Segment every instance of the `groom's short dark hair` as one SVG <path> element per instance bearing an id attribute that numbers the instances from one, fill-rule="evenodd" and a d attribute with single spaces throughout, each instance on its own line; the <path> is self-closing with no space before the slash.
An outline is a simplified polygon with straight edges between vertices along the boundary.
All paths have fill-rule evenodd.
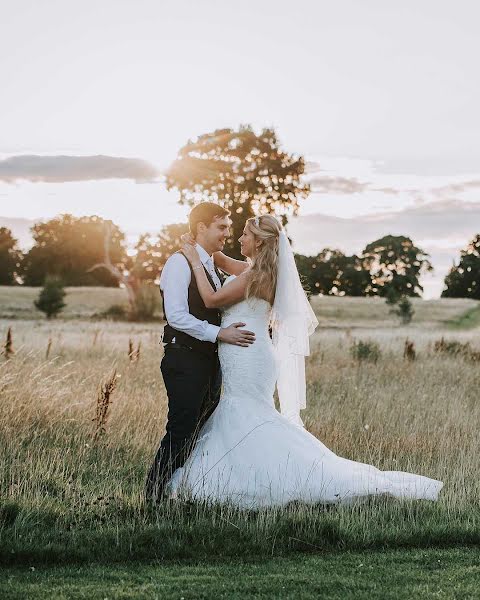
<path id="1" fill-rule="evenodd" d="M 189 225 L 190 231 L 193 236 L 197 236 L 197 227 L 200 222 L 202 222 L 208 227 L 213 222 L 215 218 L 221 218 L 231 215 L 230 211 L 215 203 L 211 202 L 202 202 L 195 206 L 191 211 L 189 215 Z"/>

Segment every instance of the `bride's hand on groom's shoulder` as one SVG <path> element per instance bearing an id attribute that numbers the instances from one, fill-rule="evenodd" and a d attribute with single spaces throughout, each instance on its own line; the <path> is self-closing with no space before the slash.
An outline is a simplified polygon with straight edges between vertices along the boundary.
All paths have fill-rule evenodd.
<path id="1" fill-rule="evenodd" d="M 180 238 L 182 245 L 184 245 L 188 244 L 192 246 L 195 246 L 196 242 L 192 235 L 189 233 L 183 233 Z"/>
<path id="2" fill-rule="evenodd" d="M 200 258 L 198 252 L 195 247 L 188 243 L 184 243 L 181 249 L 182 252 L 190 263 L 194 267 L 199 264 L 201 264 Z"/>

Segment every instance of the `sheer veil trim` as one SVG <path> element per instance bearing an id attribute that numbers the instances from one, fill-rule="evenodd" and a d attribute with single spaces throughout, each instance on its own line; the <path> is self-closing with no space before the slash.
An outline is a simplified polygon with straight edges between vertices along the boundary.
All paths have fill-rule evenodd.
<path id="1" fill-rule="evenodd" d="M 318 321 L 303 289 L 295 262 L 293 252 L 287 236 L 282 229 L 279 236 L 278 265 L 277 283 L 272 313 L 272 339 L 275 351 L 278 371 L 277 388 L 281 413 L 292 422 L 303 427 L 303 423 L 300 417 L 300 410 L 306 407 L 305 356 L 310 355 L 309 337 L 317 327 Z"/>

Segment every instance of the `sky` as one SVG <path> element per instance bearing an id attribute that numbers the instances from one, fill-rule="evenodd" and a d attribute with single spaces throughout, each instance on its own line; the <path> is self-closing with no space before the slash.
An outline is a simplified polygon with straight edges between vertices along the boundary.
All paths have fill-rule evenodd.
<path id="1" fill-rule="evenodd" d="M 296 252 L 314 254 L 327 245 L 358 253 L 369 242 L 388 233 L 407 235 L 430 254 L 436 271 L 424 280 L 426 298 L 439 296 L 444 276 L 460 251 L 480 228 L 480 80 L 478 75 L 480 4 L 475 0 L 298 0 L 294 3 L 281 0 L 189 0 L 45 0 L 40 3 L 29 0 L 1 1 L 0 39 L 0 224 L 13 223 L 23 244 L 28 246 L 27 224 L 62 213 L 95 214 L 115 220 L 133 240 L 141 231 L 154 233 L 165 224 L 185 220 L 186 208 L 178 205 L 176 192 L 166 192 L 161 174 L 175 158 L 177 150 L 190 139 L 214 129 L 248 123 L 258 128 L 274 126 L 285 150 L 305 156 L 312 191 L 289 228 Z"/>

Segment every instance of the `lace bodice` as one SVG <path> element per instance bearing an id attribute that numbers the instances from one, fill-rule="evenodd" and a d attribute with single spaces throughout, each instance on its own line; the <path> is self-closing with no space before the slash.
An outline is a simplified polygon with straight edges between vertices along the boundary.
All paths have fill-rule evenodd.
<path id="1" fill-rule="evenodd" d="M 257 298 L 250 298 L 247 300 L 243 300 L 233 305 L 222 310 L 222 327 L 226 327 L 235 322 L 244 322 L 248 324 L 244 328 L 249 329 L 248 323 L 252 323 L 255 333 L 258 335 L 268 332 L 268 328 L 271 314 L 271 306 L 268 301 Z M 236 276 L 232 275 L 225 280 L 224 286 Z"/>
<path id="2" fill-rule="evenodd" d="M 246 324 L 241 328 L 254 332 L 256 337 L 255 342 L 246 348 L 226 343 L 219 343 L 219 356 L 222 368 L 223 390 L 222 402 L 242 402 L 245 408 L 244 395 L 239 395 L 239 390 L 243 391 L 252 403 L 252 410 L 257 402 L 265 402 L 272 403 L 276 379 L 276 367 L 272 344 L 269 333 L 271 306 L 265 299 L 252 298 L 238 302 L 222 311 L 222 327 L 227 327 L 233 323 L 241 322 Z M 231 275 L 226 281 L 224 285 L 235 277 Z"/>

